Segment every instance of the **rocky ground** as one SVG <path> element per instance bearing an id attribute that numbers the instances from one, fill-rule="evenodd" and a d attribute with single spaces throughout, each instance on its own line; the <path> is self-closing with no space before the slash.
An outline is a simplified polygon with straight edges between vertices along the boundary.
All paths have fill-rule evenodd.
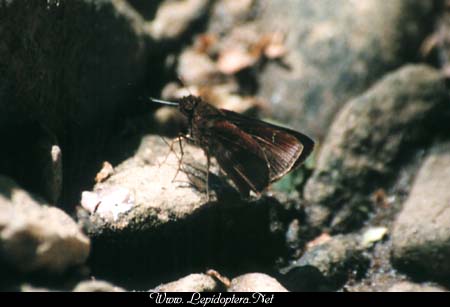
<path id="1" fill-rule="evenodd" d="M 448 291 L 450 287 L 450 151 L 450 100 L 448 82 L 450 74 L 450 2 L 443 0 L 426 1 L 264 0 L 158 0 L 50 0 L 46 1 L 0 0 L 0 134 L 3 145 L 0 156 L 0 290 L 6 291 L 299 291 Z M 213 159 L 209 183 L 210 199 L 206 198 L 206 160 L 201 149 L 183 142 L 183 156 L 174 137 L 186 129 L 186 121 L 175 108 L 153 105 L 147 97 L 179 98 L 190 93 L 199 96 L 217 106 L 286 125 L 310 135 L 316 142 L 315 151 L 302 167 L 276 183 L 260 197 L 243 200 Z"/>

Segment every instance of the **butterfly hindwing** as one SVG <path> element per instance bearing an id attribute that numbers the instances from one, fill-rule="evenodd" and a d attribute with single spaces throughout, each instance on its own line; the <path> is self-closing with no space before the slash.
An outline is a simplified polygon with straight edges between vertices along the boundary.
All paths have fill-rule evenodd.
<path id="1" fill-rule="evenodd" d="M 274 125 L 236 113 L 232 111 L 222 109 L 221 111 L 225 114 L 227 120 L 234 124 L 241 130 L 252 137 L 262 149 L 269 165 L 269 181 L 273 182 L 295 168 L 305 160 L 313 150 L 314 142 L 307 136 L 296 131 L 286 128 Z"/>
<path id="2" fill-rule="evenodd" d="M 249 190 L 259 193 L 266 188 L 270 181 L 269 174 L 268 164 L 263 151 L 259 145 L 251 136 L 244 132 L 235 125 L 226 120 L 217 119 L 214 123 L 211 129 L 215 136 L 210 147 L 212 156 L 214 155 L 223 171 L 229 176 L 238 188 L 241 194 L 248 194 Z"/>

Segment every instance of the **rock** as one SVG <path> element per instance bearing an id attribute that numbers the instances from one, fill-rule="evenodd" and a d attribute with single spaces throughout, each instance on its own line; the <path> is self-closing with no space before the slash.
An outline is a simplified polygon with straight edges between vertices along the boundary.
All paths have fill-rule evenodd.
<path id="1" fill-rule="evenodd" d="M 448 291 L 440 287 L 436 286 L 420 284 L 416 284 L 411 282 L 404 281 L 402 282 L 398 282 L 388 289 L 388 292 L 446 292 Z"/>
<path id="2" fill-rule="evenodd" d="M 14 179 L 25 188 L 46 198 L 53 203 L 58 189 L 53 192 L 41 179 L 46 177 L 45 168 L 32 168 L 42 164 L 41 156 L 35 152 L 42 152 L 40 139 L 50 137 L 45 143 L 59 146 L 64 157 L 62 168 L 64 173 L 62 205 L 70 210 L 77 199 L 80 188 L 93 178 L 104 156 L 108 143 L 118 134 L 115 128 L 126 114 L 135 113 L 142 104 L 135 99 L 138 88 L 144 79 L 147 69 L 157 72 L 164 64 L 157 59 L 151 66 L 147 62 L 154 43 L 144 29 L 144 23 L 124 5 L 125 1 L 58 0 L 40 1 L 12 0 L 0 2 L 0 69 L 2 73 L 0 79 L 0 137 L 9 141 L 0 154 L 0 172 Z M 43 152 L 48 155 L 50 149 Z"/>
<path id="3" fill-rule="evenodd" d="M 131 190 L 118 186 L 120 187 L 101 189 L 97 192 L 92 192 L 86 191 L 82 193 L 81 206 L 90 212 L 98 214 L 101 218 L 108 219 L 112 217 L 113 221 L 118 221 L 119 215 L 130 211 L 134 207 L 135 203 L 134 195 Z"/>
<path id="4" fill-rule="evenodd" d="M 178 60 L 177 74 L 178 74 L 185 85 L 196 84 L 204 84 L 207 82 L 211 82 L 211 79 L 218 78 L 219 76 L 219 72 L 214 63 L 206 54 L 202 53 L 196 51 L 191 49 L 186 49 L 180 56 Z"/>
<path id="5" fill-rule="evenodd" d="M 152 19 L 156 13 L 156 12 L 162 1 L 156 1 L 136 0 L 128 0 L 127 2 L 141 15 L 146 19 Z"/>
<path id="6" fill-rule="evenodd" d="M 28 284 L 24 284 L 20 286 L 20 292 L 52 292 L 53 290 L 41 287 L 36 287 Z"/>
<path id="7" fill-rule="evenodd" d="M 362 236 L 362 241 L 361 243 L 363 247 L 370 247 L 376 242 L 380 241 L 384 238 L 388 231 L 389 230 L 385 227 L 374 227 L 367 229 Z"/>
<path id="8" fill-rule="evenodd" d="M 95 207 L 90 200 L 82 205 L 88 210 L 80 209 L 78 215 L 80 222 L 92 240 L 93 249 L 90 258 L 90 263 L 94 271 L 94 275 L 108 280 L 119 280 L 125 276 L 134 276 L 136 280 L 146 278 L 146 283 L 160 283 L 162 277 L 186 275 L 195 270 L 201 271 L 209 267 L 225 268 L 226 275 L 236 275 L 242 272 L 244 268 L 266 268 L 272 266 L 277 258 L 285 252 L 284 227 L 271 227 L 272 223 L 276 223 L 285 210 L 274 198 L 264 197 L 255 201 L 245 201 L 240 198 L 239 193 L 226 182 L 223 176 L 216 177 L 217 169 L 214 163 L 210 175 L 210 185 L 211 201 L 206 200 L 204 167 L 206 162 L 203 152 L 199 148 L 188 145 L 184 142 L 182 164 L 179 172 L 179 142 L 173 143 L 173 149 L 158 136 L 146 136 L 135 155 L 114 168 L 115 172 L 105 181 L 96 185 L 91 193 L 95 193 L 100 201 Z M 130 197 L 124 197 L 124 190 L 128 191 Z M 148 281 L 149 276 L 155 280 Z"/>
<path id="9" fill-rule="evenodd" d="M 62 152 L 60 147 L 54 143 L 49 143 L 50 139 L 43 139 L 36 143 L 37 147 L 32 148 L 36 150 L 31 155 L 39 160 L 37 161 L 32 160 L 35 164 L 28 169 L 28 173 L 31 175 L 35 169 L 39 173 L 41 170 L 41 182 L 40 186 L 35 192 L 41 192 L 41 195 L 53 205 L 57 205 L 61 195 L 63 183 L 63 171 Z"/>
<path id="10" fill-rule="evenodd" d="M 422 45 L 421 48 L 421 56 L 428 60 L 433 60 L 437 62 L 443 74 L 448 78 L 450 77 L 450 46 L 449 48 L 450 38 L 449 32 L 450 26 L 450 10 L 447 2 L 440 3 L 439 11 L 436 24 L 433 33 L 429 35 Z"/>
<path id="11" fill-rule="evenodd" d="M 212 9 L 211 17 L 208 21 L 208 28 L 211 32 L 216 33 L 220 33 L 227 32 L 239 25 L 250 20 L 256 16 L 258 8 L 261 4 L 261 1 L 245 0 L 238 1 L 228 0 L 220 0 L 215 3 Z"/>
<path id="12" fill-rule="evenodd" d="M 48 191 L 47 193 L 53 204 L 57 204 L 62 191 L 63 180 L 62 159 L 62 153 L 60 147 L 57 145 L 52 145 L 51 147 L 50 154 L 51 158 L 50 162 L 49 175 L 52 180 L 46 182 L 49 182 Z"/>
<path id="13" fill-rule="evenodd" d="M 0 129 L 0 137 L 7 146 L 3 146 L 0 155 L 0 173 L 4 175 L 8 175 L 20 183 L 23 188 L 32 193 L 38 194 L 51 204 L 56 205 L 61 195 L 63 180 L 63 176 L 62 153 L 55 135 L 41 126 L 36 124 L 22 126 L 22 129 L 10 131 L 8 128 L 5 132 Z"/>
<path id="14" fill-rule="evenodd" d="M 335 115 L 347 100 L 362 93 L 385 73 L 417 58 L 419 47 L 430 30 L 435 17 L 433 4 L 429 2 L 415 2 L 399 0 L 384 2 L 373 0 L 356 3 L 343 0 L 312 1 L 281 0 L 271 1 L 239 1 L 222 0 L 214 1 L 203 37 L 218 37 L 210 55 L 217 63 L 219 70 L 226 75 L 232 75 L 240 82 L 241 92 L 256 94 L 270 102 L 271 116 L 294 127 L 318 139 L 322 139 Z M 265 52 L 264 61 L 255 56 L 264 39 L 274 34 L 281 34 L 274 36 L 285 37 L 281 44 L 277 44 Z M 172 31 L 171 27 L 165 27 L 166 31 Z M 270 57 L 276 54 L 276 60 Z"/>
<path id="15" fill-rule="evenodd" d="M 220 286 L 213 277 L 209 276 L 205 274 L 191 274 L 187 276 L 175 281 L 165 284 L 161 285 L 150 291 L 153 292 L 212 292 L 219 291 Z"/>
<path id="16" fill-rule="evenodd" d="M 317 227 L 330 226 L 335 230 L 358 226 L 364 221 L 370 208 L 369 194 L 386 183 L 388 179 L 395 178 L 397 166 L 405 162 L 413 148 L 426 146 L 430 141 L 430 135 L 445 131 L 449 116 L 448 105 L 448 95 L 443 78 L 436 70 L 424 65 L 409 65 L 388 75 L 361 96 L 349 101 L 336 118 L 320 151 L 313 175 L 307 183 L 304 192 L 305 199 L 313 206 L 308 209 L 310 224 Z"/>
<path id="17" fill-rule="evenodd" d="M 242 275 L 232 279 L 230 289 L 229 287 L 228 292 L 287 292 L 289 291 L 285 288 L 274 278 L 262 273 L 247 273 L 249 274 Z"/>
<path id="18" fill-rule="evenodd" d="M 208 11 L 211 2 L 206 0 L 190 0 L 186 1 L 164 1 L 157 10 L 155 18 L 149 26 L 149 31 L 156 40 L 169 40 L 180 39 L 182 35 L 186 34 L 193 24 L 201 19 Z"/>
<path id="19" fill-rule="evenodd" d="M 142 143 L 140 148 L 135 156 L 127 160 L 115 168 L 115 173 L 102 183 L 96 184 L 93 192 L 83 192 L 82 206 L 92 213 L 96 212 L 91 217 L 93 224 L 107 223 L 106 228 L 113 228 L 117 231 L 121 231 L 130 227 L 142 227 L 151 228 L 160 223 L 165 223 L 171 220 L 184 218 L 205 203 L 205 195 L 189 188 L 189 179 L 184 172 L 178 170 L 179 159 L 174 155 L 175 151 L 168 146 L 160 137 L 147 137 Z M 193 151 L 187 150 L 184 159 L 195 157 L 201 161 L 204 156 L 200 149 L 189 147 Z M 150 219 L 148 224 L 140 220 L 145 217 Z M 174 148 L 178 150 L 178 143 L 174 143 Z M 123 210 L 115 211 L 122 206 L 125 206 Z M 107 212 L 112 212 L 108 219 Z M 97 208 L 91 205 L 96 202 Z M 94 197 L 92 193 L 99 196 Z M 180 189 L 180 185 L 185 187 Z M 93 202 L 90 198 L 95 198 Z M 130 213 L 120 215 L 126 212 Z M 135 221 L 139 223 L 134 225 Z"/>
<path id="20" fill-rule="evenodd" d="M 283 283 L 292 291 L 316 291 L 335 290 L 344 284 L 350 274 L 357 274 L 361 275 L 367 269 L 369 262 L 368 258 L 363 254 L 364 248 L 361 243 L 362 241 L 360 235 L 337 235 L 327 240 L 323 243 L 312 247 L 304 253 L 302 257 L 280 271 L 283 276 Z"/>
<path id="21" fill-rule="evenodd" d="M 417 58 L 418 50 L 434 19 L 433 6 L 431 2 L 419 2 L 398 0 L 392 1 L 382 1 L 372 0 L 361 2 L 350 2 L 343 0 L 313 1 L 279 0 L 266 3 L 260 5 L 260 14 L 256 21 L 259 33 L 285 29 L 287 35 L 286 44 L 287 54 L 283 59 L 284 66 L 276 61 L 269 62 L 258 75 L 259 89 L 257 94 L 271 101 L 274 111 L 273 116 L 279 120 L 288 123 L 310 135 L 320 139 L 324 136 L 335 115 L 347 100 L 362 93 L 385 73 L 407 62 Z"/>
<path id="22" fill-rule="evenodd" d="M 450 143 L 434 146 L 426 158 L 417 175 L 409 196 L 395 222 L 392 234 L 392 259 L 396 267 L 412 275 L 425 275 L 430 278 L 447 280 L 450 276 L 450 264 L 448 260 L 450 256 L 450 192 L 449 188 L 450 182 Z"/>
<path id="23" fill-rule="evenodd" d="M 363 276 L 355 276 L 354 274 L 350 274 L 348 279 L 346 282 L 338 291 L 351 292 L 384 292 L 395 283 L 406 279 L 406 277 L 393 268 L 390 259 L 391 243 L 389 239 L 377 243 L 370 247 L 368 247 L 364 239 L 364 235 L 368 232 L 363 230 L 361 232 L 361 243 L 363 248 L 365 248 L 364 255 L 369 259 L 370 263 L 365 271 Z M 367 223 L 373 225 L 374 225 L 373 220 Z"/>
<path id="24" fill-rule="evenodd" d="M 16 269 L 23 272 L 38 271 L 47 271 L 53 273 L 60 273 L 71 267 L 83 264 L 89 255 L 90 247 L 90 241 L 80 230 L 77 225 L 68 215 L 58 208 L 47 206 L 39 199 L 23 190 L 13 181 L 6 177 L 0 175 L 0 253 L 2 260 Z"/>
<path id="25" fill-rule="evenodd" d="M 120 287 L 118 287 L 110 283 L 105 281 L 95 280 L 90 280 L 86 281 L 83 281 L 78 284 L 73 290 L 73 292 L 125 292 L 126 290 Z"/>

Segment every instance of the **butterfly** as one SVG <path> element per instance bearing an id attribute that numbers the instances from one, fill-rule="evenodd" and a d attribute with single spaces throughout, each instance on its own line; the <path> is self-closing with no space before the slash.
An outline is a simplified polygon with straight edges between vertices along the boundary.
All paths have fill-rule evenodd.
<path id="1" fill-rule="evenodd" d="M 198 97 L 193 95 L 182 97 L 178 102 L 167 101 L 151 98 L 153 102 L 169 105 L 177 106 L 182 114 L 186 116 L 188 124 L 188 138 L 196 145 L 203 149 L 207 158 L 207 169 L 209 174 L 210 160 L 213 156 L 223 171 L 232 181 L 243 197 L 248 197 L 251 190 L 258 195 L 270 185 L 295 169 L 304 162 L 314 149 L 314 141 L 306 135 L 296 131 L 269 123 L 228 110 L 217 108 Z"/>

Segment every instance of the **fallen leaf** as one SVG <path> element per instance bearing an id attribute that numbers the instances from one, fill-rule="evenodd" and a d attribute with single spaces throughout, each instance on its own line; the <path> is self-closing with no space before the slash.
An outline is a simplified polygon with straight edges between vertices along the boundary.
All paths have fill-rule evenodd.
<path id="1" fill-rule="evenodd" d="M 212 269 L 211 269 L 206 272 L 206 275 L 208 275 L 216 279 L 222 283 L 226 288 L 229 288 L 231 285 L 231 281 L 226 277 L 222 275 L 217 271 Z"/>
<path id="2" fill-rule="evenodd" d="M 217 42 L 218 40 L 216 35 L 212 33 L 207 33 L 197 36 L 197 37 L 194 44 L 194 48 L 196 52 L 201 53 L 209 53 L 210 51 Z"/>
<path id="3" fill-rule="evenodd" d="M 331 240 L 331 236 L 327 233 L 323 233 L 320 235 L 306 244 L 306 247 L 308 250 L 314 247 L 325 243 L 330 240 Z"/>
<path id="4" fill-rule="evenodd" d="M 114 168 L 113 167 L 109 162 L 105 161 L 104 160 L 102 168 L 96 175 L 95 179 L 96 183 L 99 183 L 104 181 L 110 177 L 114 172 Z"/>
<path id="5" fill-rule="evenodd" d="M 255 64 L 258 59 L 250 54 L 248 51 L 243 48 L 232 48 L 224 50 L 220 53 L 217 62 L 217 67 L 220 72 L 227 75 L 231 75 L 236 73 L 242 70 Z"/>

